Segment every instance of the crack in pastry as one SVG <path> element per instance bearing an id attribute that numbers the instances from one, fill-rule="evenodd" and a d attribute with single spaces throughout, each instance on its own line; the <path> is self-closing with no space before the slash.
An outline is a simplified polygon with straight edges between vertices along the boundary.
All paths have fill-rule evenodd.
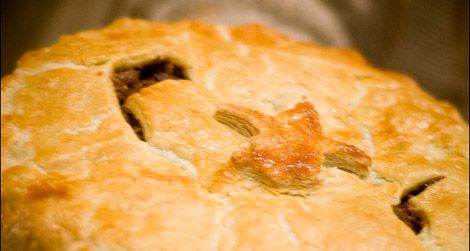
<path id="1" fill-rule="evenodd" d="M 126 99 L 131 95 L 138 92 L 144 88 L 166 79 L 188 79 L 185 72 L 184 68 L 166 59 L 157 58 L 149 63 L 133 67 L 116 69 L 115 70 L 111 78 L 113 82 L 115 92 L 121 107 L 122 114 L 128 123 L 133 129 L 138 138 L 145 141 L 141 124 L 132 112 L 124 106 Z"/>
<path id="2" fill-rule="evenodd" d="M 274 188 L 281 193 L 300 195 L 308 193 L 318 182 L 317 176 L 320 171 L 320 166 L 331 167 L 336 167 L 361 176 L 367 175 L 371 160 L 365 153 L 356 147 L 332 140 L 325 137 L 322 132 L 318 114 L 310 103 L 303 102 L 297 104 L 294 108 L 280 113 L 275 117 L 266 115 L 250 109 L 234 105 L 223 105 L 215 112 L 215 118 L 220 122 L 250 138 L 249 144 L 243 149 L 232 154 L 230 162 L 234 169 L 241 173 L 241 175 L 259 181 L 270 188 Z"/>
<path id="3" fill-rule="evenodd" d="M 112 76 L 114 87 L 120 105 L 124 104 L 127 97 L 139 91 L 144 88 L 166 79 L 188 79 L 182 67 L 168 60 L 157 58 L 149 63 L 133 67 L 116 69 Z"/>
<path id="4" fill-rule="evenodd" d="M 393 210 L 397 217 L 413 230 L 414 234 L 419 234 L 423 228 L 427 221 L 425 213 L 421 210 L 412 205 L 409 200 L 414 197 L 417 196 L 424 191 L 430 186 L 444 178 L 443 176 L 439 176 L 428 180 L 412 188 L 402 196 L 401 200 L 399 204 L 393 206 Z"/>
<path id="5" fill-rule="evenodd" d="M 121 109 L 122 113 L 126 120 L 128 124 L 132 127 L 134 132 L 139 139 L 143 141 L 146 141 L 144 135 L 142 126 L 138 119 L 135 116 L 129 109 L 124 106 L 121 106 Z"/>

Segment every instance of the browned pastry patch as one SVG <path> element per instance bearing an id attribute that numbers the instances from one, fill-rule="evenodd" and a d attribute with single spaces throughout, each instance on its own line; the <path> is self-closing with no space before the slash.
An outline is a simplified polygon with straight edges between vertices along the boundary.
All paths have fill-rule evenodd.
<path id="1" fill-rule="evenodd" d="M 215 117 L 218 121 L 232 128 L 243 135 L 251 137 L 249 144 L 244 150 L 233 153 L 231 160 L 233 167 L 243 175 L 259 181 L 269 187 L 277 189 L 282 193 L 296 194 L 305 192 L 318 183 L 317 175 L 320 171 L 320 165 L 331 167 L 337 167 L 359 175 L 367 174 L 371 160 L 364 152 L 353 146 L 325 138 L 322 133 L 318 114 L 309 102 L 298 103 L 293 109 L 282 112 L 275 117 L 266 115 L 246 108 L 233 105 L 223 105 L 217 110 Z"/>
<path id="2" fill-rule="evenodd" d="M 28 193 L 29 197 L 32 201 L 37 200 L 52 198 L 60 199 L 64 199 L 69 197 L 69 187 L 66 185 L 56 180 L 51 179 L 46 181 L 41 180 L 33 184 L 28 187 Z"/>

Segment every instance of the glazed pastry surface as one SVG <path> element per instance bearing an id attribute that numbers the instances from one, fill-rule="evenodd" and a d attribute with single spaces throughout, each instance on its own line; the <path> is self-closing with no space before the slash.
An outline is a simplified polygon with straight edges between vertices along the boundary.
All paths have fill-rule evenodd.
<path id="1" fill-rule="evenodd" d="M 468 126 L 453 107 L 426 94 L 408 77 L 374 68 L 354 51 L 328 48 L 292 40 L 261 25 L 246 25 L 227 27 L 192 21 L 159 23 L 123 18 L 102 29 L 62 37 L 55 45 L 25 54 L 19 61 L 16 71 L 2 79 L 1 90 L 2 250 L 354 250 L 468 250 Z"/>

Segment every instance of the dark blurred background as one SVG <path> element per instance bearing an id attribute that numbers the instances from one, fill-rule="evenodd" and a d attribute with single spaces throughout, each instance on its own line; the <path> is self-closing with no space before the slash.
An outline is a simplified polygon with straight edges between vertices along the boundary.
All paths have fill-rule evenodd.
<path id="1" fill-rule="evenodd" d="M 459 108 L 464 118 L 468 120 L 469 54 L 468 0 L 250 0 L 152 0 L 12 0 L 1 1 L 1 76 L 13 71 L 17 59 L 26 51 L 50 45 L 56 41 L 60 35 L 72 33 L 86 29 L 99 28 L 122 16 L 129 16 L 154 20 L 173 21 L 183 19 L 196 19 L 230 25 L 251 22 L 266 24 L 294 38 L 313 41 L 329 46 L 357 48 L 371 63 L 382 68 L 398 71 L 412 76 L 429 92 L 440 99 L 447 100 Z"/>

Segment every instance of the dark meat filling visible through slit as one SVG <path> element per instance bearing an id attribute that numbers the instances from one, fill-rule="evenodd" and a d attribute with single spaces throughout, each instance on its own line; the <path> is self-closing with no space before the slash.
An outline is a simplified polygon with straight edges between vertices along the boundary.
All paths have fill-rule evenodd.
<path id="1" fill-rule="evenodd" d="M 123 106 L 127 98 L 131 95 L 138 92 L 144 88 L 166 79 L 188 79 L 185 74 L 183 67 L 179 66 L 168 60 L 161 59 L 157 59 L 147 64 L 129 68 L 116 69 L 113 74 L 111 79 L 112 79 L 114 85 L 114 89 L 120 105 L 122 113 L 127 122 L 130 124 L 136 134 L 141 140 L 145 140 L 143 134 L 142 128 L 139 122 L 131 112 Z"/>
<path id="2" fill-rule="evenodd" d="M 139 121 L 135 118 L 134 114 L 129 111 L 128 109 L 121 107 L 121 110 L 125 118 L 128 123 L 133 129 L 135 133 L 138 137 L 140 140 L 145 141 L 144 135 L 143 134 L 143 130 L 141 125 Z"/>
<path id="3" fill-rule="evenodd" d="M 415 234 L 419 234 L 423 228 L 427 221 L 425 213 L 423 211 L 416 208 L 408 202 L 413 197 L 418 195 L 423 192 L 426 188 L 440 180 L 445 177 L 440 176 L 429 180 L 417 186 L 404 195 L 401 199 L 400 204 L 393 206 L 393 210 L 397 217 L 411 228 L 415 233 Z"/>
<path id="4" fill-rule="evenodd" d="M 150 86 L 160 81 L 167 79 L 188 79 L 185 74 L 183 68 L 167 60 L 157 59 L 147 64 L 130 68 L 117 69 L 113 74 L 112 79 L 117 97 L 120 105 L 124 104 L 127 97 L 139 91 L 143 88 Z"/>
<path id="5" fill-rule="evenodd" d="M 415 208 L 411 205 L 408 203 L 401 203 L 398 205 L 393 206 L 393 210 L 397 217 L 412 229 L 415 234 L 419 234 L 422 229 L 424 226 L 426 219 L 424 212 L 420 210 Z"/>

